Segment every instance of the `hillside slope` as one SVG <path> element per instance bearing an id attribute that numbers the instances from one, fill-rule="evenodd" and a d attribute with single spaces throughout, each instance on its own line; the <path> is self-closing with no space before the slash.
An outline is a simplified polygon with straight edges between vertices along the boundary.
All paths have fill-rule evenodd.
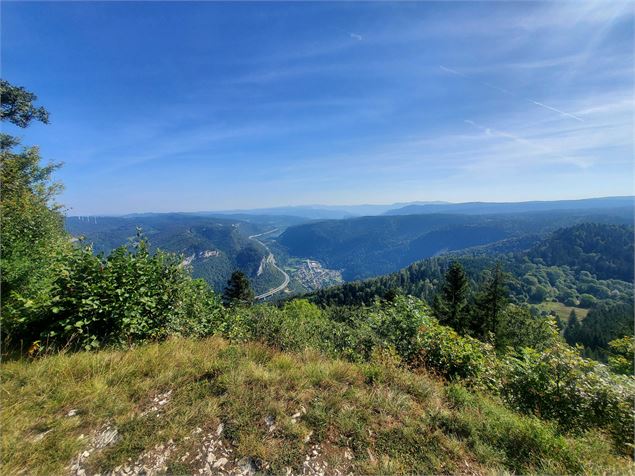
<path id="1" fill-rule="evenodd" d="M 77 217 L 66 218 L 66 229 L 74 236 L 84 236 L 88 243 L 92 243 L 96 252 L 109 252 L 116 247 L 124 245 L 136 234 L 137 227 L 141 228 L 153 248 L 178 253 L 184 255 L 184 263 L 192 267 L 192 276 L 205 279 L 216 291 L 222 291 L 233 271 L 239 269 L 248 275 L 257 294 L 282 283 L 284 277 L 279 271 L 266 263 L 267 250 L 263 245 L 248 236 L 272 229 L 268 225 L 229 218 L 207 217 L 184 214 L 151 214 L 142 216 L 118 217 L 92 217 L 81 220 Z"/>
<path id="2" fill-rule="evenodd" d="M 586 223 L 574 227 L 566 228 L 557 231 L 546 240 L 531 249 L 528 255 L 533 259 L 542 259 L 547 265 L 568 266 L 576 270 L 586 270 L 596 275 L 601 279 L 617 279 L 632 282 L 634 278 L 634 245 L 633 228 L 624 226 L 610 226 L 593 223 Z"/>
<path id="3" fill-rule="evenodd" d="M 279 243 L 287 248 L 289 255 L 315 258 L 330 268 L 342 270 L 344 279 L 349 281 L 385 274 L 402 268 L 415 261 L 445 253 L 481 245 L 488 245 L 507 239 L 520 239 L 529 235 L 544 235 L 559 228 L 588 222 L 618 224 L 633 224 L 633 215 L 620 209 L 614 209 L 599 213 L 584 210 L 572 212 L 551 211 L 514 214 L 480 215 L 438 214 L 365 217 L 342 220 L 330 220 L 289 227 L 278 239 Z"/>
<path id="4" fill-rule="evenodd" d="M 626 473 L 633 469 L 630 459 L 614 456 L 606 438 L 596 431 L 579 437 L 560 435 L 552 424 L 508 410 L 494 399 L 420 373 L 409 372 L 385 357 L 363 365 L 330 359 L 313 352 L 282 353 L 260 344 L 233 344 L 216 337 L 203 340 L 175 339 L 126 351 L 84 352 L 2 364 L 2 452 L 3 474 L 143 474 L 161 472 L 172 474 L 303 474 L 318 475 L 417 473 L 487 474 L 504 472 L 566 474 Z"/>
<path id="5" fill-rule="evenodd" d="M 491 246 L 479 247 L 418 261 L 396 272 L 374 278 L 347 283 L 312 293 L 312 299 L 322 304 L 353 305 L 373 302 L 374 298 L 384 296 L 389 290 L 399 288 L 403 292 L 432 302 L 436 293 L 451 262 L 458 261 L 462 264 L 473 286 L 478 283 L 483 272 L 492 267 L 498 262 L 510 274 L 508 285 L 513 299 L 517 302 L 539 303 L 544 300 L 555 300 L 568 305 L 576 305 L 582 295 L 590 295 L 598 301 L 632 302 L 634 284 L 621 278 L 632 274 L 634 257 L 632 227 L 594 224 L 585 224 L 573 227 L 560 229 L 540 240 L 510 240 L 515 244 L 508 249 L 504 241 Z M 592 243 L 594 253 L 585 253 L 583 242 Z M 511 252 L 515 245 L 530 247 L 523 251 Z M 578 238 L 568 240 L 569 235 Z"/>

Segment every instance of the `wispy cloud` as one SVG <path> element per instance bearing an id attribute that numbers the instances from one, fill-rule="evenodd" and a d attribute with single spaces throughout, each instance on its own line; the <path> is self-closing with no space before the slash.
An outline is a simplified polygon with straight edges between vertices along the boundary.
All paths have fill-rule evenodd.
<path id="1" fill-rule="evenodd" d="M 450 73 L 476 82 L 486 87 L 523 100 L 550 111 L 555 112 L 565 117 L 571 118 L 581 122 L 585 121 L 580 117 L 575 115 L 545 104 L 530 98 L 525 98 L 507 89 L 499 87 L 488 82 L 481 81 L 471 77 L 454 69 L 439 65 L 442 70 Z"/>
<path id="2" fill-rule="evenodd" d="M 527 156 L 534 155 L 535 151 L 545 154 L 554 162 L 559 161 L 572 164 L 585 169 L 591 165 L 590 161 L 585 161 L 578 158 L 562 155 L 559 151 L 540 143 L 528 139 L 512 133 L 484 126 L 468 119 L 463 121 L 466 123 L 484 132 L 486 136 L 495 137 L 499 137 L 510 140 L 524 147 Z"/>

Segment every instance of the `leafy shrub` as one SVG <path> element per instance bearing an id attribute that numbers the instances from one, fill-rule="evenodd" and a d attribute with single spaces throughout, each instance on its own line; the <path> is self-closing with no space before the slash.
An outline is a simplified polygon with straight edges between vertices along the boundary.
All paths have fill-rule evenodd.
<path id="1" fill-rule="evenodd" d="M 370 314 L 371 325 L 382 345 L 394 347 L 401 357 L 408 362 L 418 353 L 420 346 L 420 329 L 430 318 L 430 312 L 427 306 L 420 300 L 409 297 L 397 297 L 394 301 L 375 305 Z"/>
<path id="2" fill-rule="evenodd" d="M 179 257 L 161 251 L 151 254 L 145 239 L 139 237 L 131 246 L 118 248 L 107 257 L 93 255 L 89 247 L 79 248 L 70 253 L 69 257 L 59 263 L 51 293 L 51 307 L 43 310 L 50 312 L 49 320 L 41 330 L 42 338 L 50 342 L 64 345 L 68 343 L 88 349 L 108 344 L 118 344 L 161 339 L 173 334 L 186 335 L 203 335 L 211 333 L 220 317 L 221 307 L 217 299 L 204 282 L 192 279 L 181 265 Z"/>
<path id="3" fill-rule="evenodd" d="M 429 319 L 420 329 L 419 344 L 420 348 L 415 360 L 415 365 L 425 367 L 448 379 L 464 379 L 475 385 L 489 387 L 493 385 L 493 366 L 496 362 L 493 347 L 469 336 L 461 336 L 451 328 L 440 325 L 435 319 Z"/>
<path id="4" fill-rule="evenodd" d="M 236 309 L 235 312 L 241 316 L 233 324 L 239 324 L 241 328 L 238 332 L 243 339 L 252 339 L 261 341 L 278 349 L 290 351 L 300 351 L 306 348 L 314 348 L 326 353 L 334 353 L 334 345 L 333 332 L 337 324 L 328 320 L 321 309 L 305 300 L 296 300 L 288 303 L 281 309 L 271 305 L 262 305 L 251 308 Z M 236 333 L 237 328 L 229 330 L 229 334 Z"/>
<path id="5" fill-rule="evenodd" d="M 635 394 L 635 385 L 632 377 L 621 377 L 610 373 L 605 366 L 580 357 L 572 348 L 562 342 L 540 352 L 530 348 L 525 348 L 505 358 L 501 386 L 503 397 L 516 409 L 527 413 L 531 413 L 546 419 L 555 420 L 566 430 L 580 431 L 595 427 L 607 429 L 613 436 L 618 447 L 625 451 L 631 449 L 633 423 L 635 415 L 633 405 Z"/>
<path id="6" fill-rule="evenodd" d="M 537 349 L 541 349 L 549 347 L 562 340 L 559 333 L 555 320 L 551 317 L 538 315 L 532 315 L 531 311 L 527 307 L 514 305 L 507 305 L 502 314 L 501 321 L 498 332 L 498 339 L 504 346 L 514 348 L 531 347 Z"/>
<path id="7" fill-rule="evenodd" d="M 611 369 L 618 374 L 633 375 L 635 364 L 635 338 L 632 336 L 627 336 L 609 342 L 610 354 L 608 358 L 608 364 Z"/>
<path id="8" fill-rule="evenodd" d="M 256 339 L 283 350 L 302 350 L 306 348 L 313 348 L 328 354 L 341 356 L 353 361 L 367 361 L 375 349 L 392 347 L 405 360 L 411 359 L 419 349 L 418 339 L 420 327 L 427 317 L 427 307 L 418 299 L 398 297 L 393 303 L 377 303 L 373 306 L 355 309 L 343 308 L 331 308 L 324 311 L 314 304 L 302 299 L 288 302 L 281 309 L 270 305 L 261 305 L 250 308 L 233 309 L 219 326 L 218 331 L 227 337 L 240 340 Z"/>

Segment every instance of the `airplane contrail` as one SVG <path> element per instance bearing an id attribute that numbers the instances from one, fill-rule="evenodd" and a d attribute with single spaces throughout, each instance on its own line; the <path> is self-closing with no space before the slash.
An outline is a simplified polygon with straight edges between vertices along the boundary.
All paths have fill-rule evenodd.
<path id="1" fill-rule="evenodd" d="M 502 137 L 527 146 L 534 148 L 557 158 L 566 163 L 570 163 L 584 169 L 589 166 L 572 157 L 566 156 L 551 148 L 544 145 L 514 134 L 489 127 L 484 126 L 472 120 L 465 119 L 464 122 L 484 132 L 489 136 L 495 136 Z"/>
<path id="2" fill-rule="evenodd" d="M 458 71 L 439 64 L 439 66 L 442 70 L 461 77 L 475 81 L 484 86 L 529 102 L 535 105 L 567 117 L 574 119 L 580 122 L 584 122 L 584 120 L 578 116 L 575 115 L 550 106 L 532 99 L 520 96 L 509 90 L 478 80 Z"/>
<path id="3" fill-rule="evenodd" d="M 575 115 L 552 107 L 540 102 L 536 101 L 530 99 L 529 101 L 530 101 L 536 105 L 558 113 L 565 116 L 570 117 L 581 122 L 585 121 L 581 118 Z"/>

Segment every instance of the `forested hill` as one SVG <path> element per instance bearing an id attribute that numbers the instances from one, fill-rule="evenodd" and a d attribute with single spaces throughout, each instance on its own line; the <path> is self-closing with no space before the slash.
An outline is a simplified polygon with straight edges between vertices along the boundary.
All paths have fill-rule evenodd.
<path id="1" fill-rule="evenodd" d="M 633 221 L 633 208 L 614 208 L 601 211 L 594 210 L 552 211 L 512 214 L 482 215 L 440 214 L 365 217 L 341 220 L 331 220 L 309 223 L 290 227 L 279 237 L 279 242 L 286 247 L 290 255 L 309 257 L 319 260 L 330 268 L 341 269 L 346 280 L 362 279 L 392 272 L 424 258 L 481 245 L 486 245 L 508 239 L 507 244 L 514 243 L 522 247 L 508 250 L 515 251 L 527 245 L 527 235 L 544 235 L 559 228 L 588 222 L 631 225 Z"/>
<path id="2" fill-rule="evenodd" d="M 153 248 L 182 254 L 186 265 L 191 266 L 193 276 L 204 279 L 216 290 L 221 292 L 232 272 L 239 269 L 249 276 L 256 292 L 263 292 L 280 283 L 283 278 L 274 268 L 266 265 L 261 266 L 268 252 L 261 244 L 254 240 L 249 239 L 249 236 L 271 230 L 271 225 L 214 217 L 193 216 L 186 214 L 149 214 L 140 216 L 120 217 L 71 217 L 66 219 L 66 228 L 75 237 L 83 236 L 86 242 L 93 244 L 95 252 L 109 253 L 112 249 L 126 244 L 136 235 L 137 227 L 141 229 Z"/>
<path id="3" fill-rule="evenodd" d="M 528 254 L 533 260 L 541 259 L 545 264 L 559 266 L 565 265 L 577 270 L 585 270 L 591 272 L 601 279 L 620 279 L 626 281 L 634 281 L 634 247 L 633 228 L 624 226 L 611 226 L 587 223 L 559 230 L 536 246 Z"/>
<path id="4" fill-rule="evenodd" d="M 551 314 L 556 317 L 567 341 L 571 344 L 584 344 L 586 355 L 601 359 L 606 358 L 609 341 L 633 334 L 633 228 L 629 226 L 585 224 L 558 230 L 526 251 L 494 254 L 491 249 L 474 249 L 419 261 L 397 272 L 368 280 L 354 282 L 318 291 L 307 297 L 315 303 L 327 306 L 346 306 L 369 305 L 378 299 L 391 299 L 398 294 L 413 295 L 431 303 L 435 302 L 445 282 L 447 272 L 453 262 L 460 263 L 466 274 L 471 295 L 476 297 L 496 265 L 500 264 L 505 274 L 505 288 L 511 302 L 529 306 L 534 314 Z"/>
<path id="5" fill-rule="evenodd" d="M 571 306 L 582 304 L 589 307 L 600 301 L 629 302 L 633 294 L 633 283 L 620 278 L 633 274 L 633 228 L 628 226 L 586 224 L 557 230 L 527 251 L 496 254 L 477 249 L 430 258 L 416 262 L 397 272 L 371 279 L 353 282 L 318 291 L 310 295 L 311 299 L 322 304 L 350 305 L 355 304 L 368 304 L 394 290 L 432 301 L 451 262 L 458 261 L 463 265 L 472 285 L 476 286 L 483 272 L 500 262 L 509 276 L 508 286 L 514 301 L 538 304 L 547 300 L 552 300 Z M 585 253 L 581 244 L 595 241 L 601 242 L 593 253 Z M 575 236 L 579 239 L 566 242 L 566 236 Z M 548 262 L 542 257 L 548 255 Z"/>

